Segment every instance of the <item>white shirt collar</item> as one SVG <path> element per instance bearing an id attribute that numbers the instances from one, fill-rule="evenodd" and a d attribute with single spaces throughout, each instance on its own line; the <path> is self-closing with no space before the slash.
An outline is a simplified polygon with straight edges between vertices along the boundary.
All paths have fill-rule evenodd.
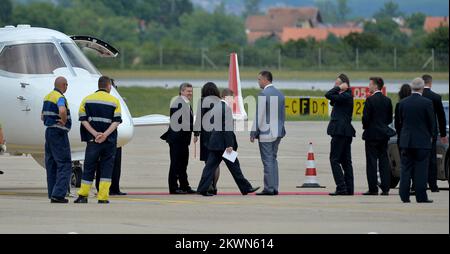
<path id="1" fill-rule="evenodd" d="M 431 87 L 424 87 L 424 89 L 430 89 L 431 91 Z"/>
<path id="2" fill-rule="evenodd" d="M 270 87 L 273 87 L 273 84 L 271 84 L 267 85 L 264 89 L 264 90 Z"/>
<path id="3" fill-rule="evenodd" d="M 227 101 L 222 99 L 221 101 L 224 102 L 229 108 L 229 105 Z"/>
<path id="4" fill-rule="evenodd" d="M 190 101 L 187 97 L 183 96 L 179 96 L 187 103 L 190 103 Z"/>
<path id="5" fill-rule="evenodd" d="M 379 90 L 378 90 L 374 92 L 373 95 L 377 94 L 378 93 L 383 93 Z"/>

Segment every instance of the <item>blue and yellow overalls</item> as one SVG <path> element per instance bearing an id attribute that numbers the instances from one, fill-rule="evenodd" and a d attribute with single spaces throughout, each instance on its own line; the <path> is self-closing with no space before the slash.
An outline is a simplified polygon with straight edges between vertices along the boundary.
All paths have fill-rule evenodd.
<path id="1" fill-rule="evenodd" d="M 87 146 L 85 154 L 84 169 L 81 188 L 78 193 L 81 197 L 88 197 L 95 175 L 97 162 L 99 162 L 101 174 L 99 190 L 97 197 L 99 201 L 108 201 L 112 175 L 113 170 L 117 144 L 117 129 L 112 133 L 104 143 L 100 144 L 95 142 L 95 137 L 90 133 L 81 124 L 81 137 L 83 142 L 87 142 Z M 101 133 L 105 132 L 109 128 L 113 122 L 122 122 L 121 113 L 121 108 L 119 100 L 104 90 L 98 90 L 97 92 L 85 98 L 80 106 L 79 115 L 79 122 L 88 121 L 94 130 Z"/>
<path id="2" fill-rule="evenodd" d="M 45 140 L 45 162 L 47 173 L 48 195 L 49 199 L 53 198 L 62 199 L 66 196 L 69 186 L 72 169 L 71 152 L 68 134 L 71 128 L 72 124 L 69 107 L 66 98 L 58 89 L 55 89 L 45 97 L 42 110 L 43 122 L 46 127 Z M 59 107 L 65 107 L 67 110 L 67 123 L 62 127 L 57 121 L 60 120 L 59 113 Z"/>

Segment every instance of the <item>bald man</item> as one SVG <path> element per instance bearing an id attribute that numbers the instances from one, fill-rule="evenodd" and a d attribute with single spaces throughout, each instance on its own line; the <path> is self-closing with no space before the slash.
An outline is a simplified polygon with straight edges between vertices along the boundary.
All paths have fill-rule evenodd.
<path id="1" fill-rule="evenodd" d="M 52 203 L 68 203 L 68 200 L 65 198 L 68 190 L 72 167 L 70 145 L 68 137 L 68 132 L 70 131 L 72 124 L 68 103 L 64 95 L 68 87 L 68 81 L 63 77 L 58 77 L 55 81 L 55 89 L 47 95 L 44 100 L 41 118 L 46 127 L 45 140 L 46 138 L 45 151 L 45 161 L 47 173 L 48 196 Z"/>

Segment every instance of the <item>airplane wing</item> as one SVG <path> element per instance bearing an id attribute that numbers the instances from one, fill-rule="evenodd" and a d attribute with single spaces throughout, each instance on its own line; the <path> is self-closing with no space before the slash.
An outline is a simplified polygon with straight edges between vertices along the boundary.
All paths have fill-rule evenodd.
<path id="1" fill-rule="evenodd" d="M 162 115 L 149 115 L 145 116 L 137 118 L 133 118 L 133 122 L 135 127 L 155 126 L 162 125 L 169 125 L 170 123 L 170 117 Z"/>

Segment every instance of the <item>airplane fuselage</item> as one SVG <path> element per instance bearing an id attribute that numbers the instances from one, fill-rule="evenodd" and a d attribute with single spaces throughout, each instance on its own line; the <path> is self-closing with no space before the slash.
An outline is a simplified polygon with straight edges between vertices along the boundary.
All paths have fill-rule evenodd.
<path id="1" fill-rule="evenodd" d="M 97 85 L 98 79 L 101 75 L 84 55 L 80 56 L 81 52 L 73 41 L 68 36 L 53 30 L 27 27 L 23 28 L 0 28 L 0 118 L 7 140 L 9 154 L 32 154 L 37 160 L 44 155 L 45 135 L 45 127 L 41 119 L 41 112 L 44 97 L 53 90 L 55 78 L 63 75 L 68 81 L 68 90 L 65 95 L 68 101 L 72 116 L 73 126 L 69 134 L 73 160 L 83 160 L 84 156 L 85 144 L 80 141 L 80 123 L 78 119 L 78 111 L 83 98 L 97 91 Z M 121 101 L 123 123 L 118 128 L 118 146 L 123 146 L 132 140 L 134 132 L 133 120 L 126 104 L 114 87 L 110 93 Z M 54 55 L 48 56 L 48 52 Z"/>

